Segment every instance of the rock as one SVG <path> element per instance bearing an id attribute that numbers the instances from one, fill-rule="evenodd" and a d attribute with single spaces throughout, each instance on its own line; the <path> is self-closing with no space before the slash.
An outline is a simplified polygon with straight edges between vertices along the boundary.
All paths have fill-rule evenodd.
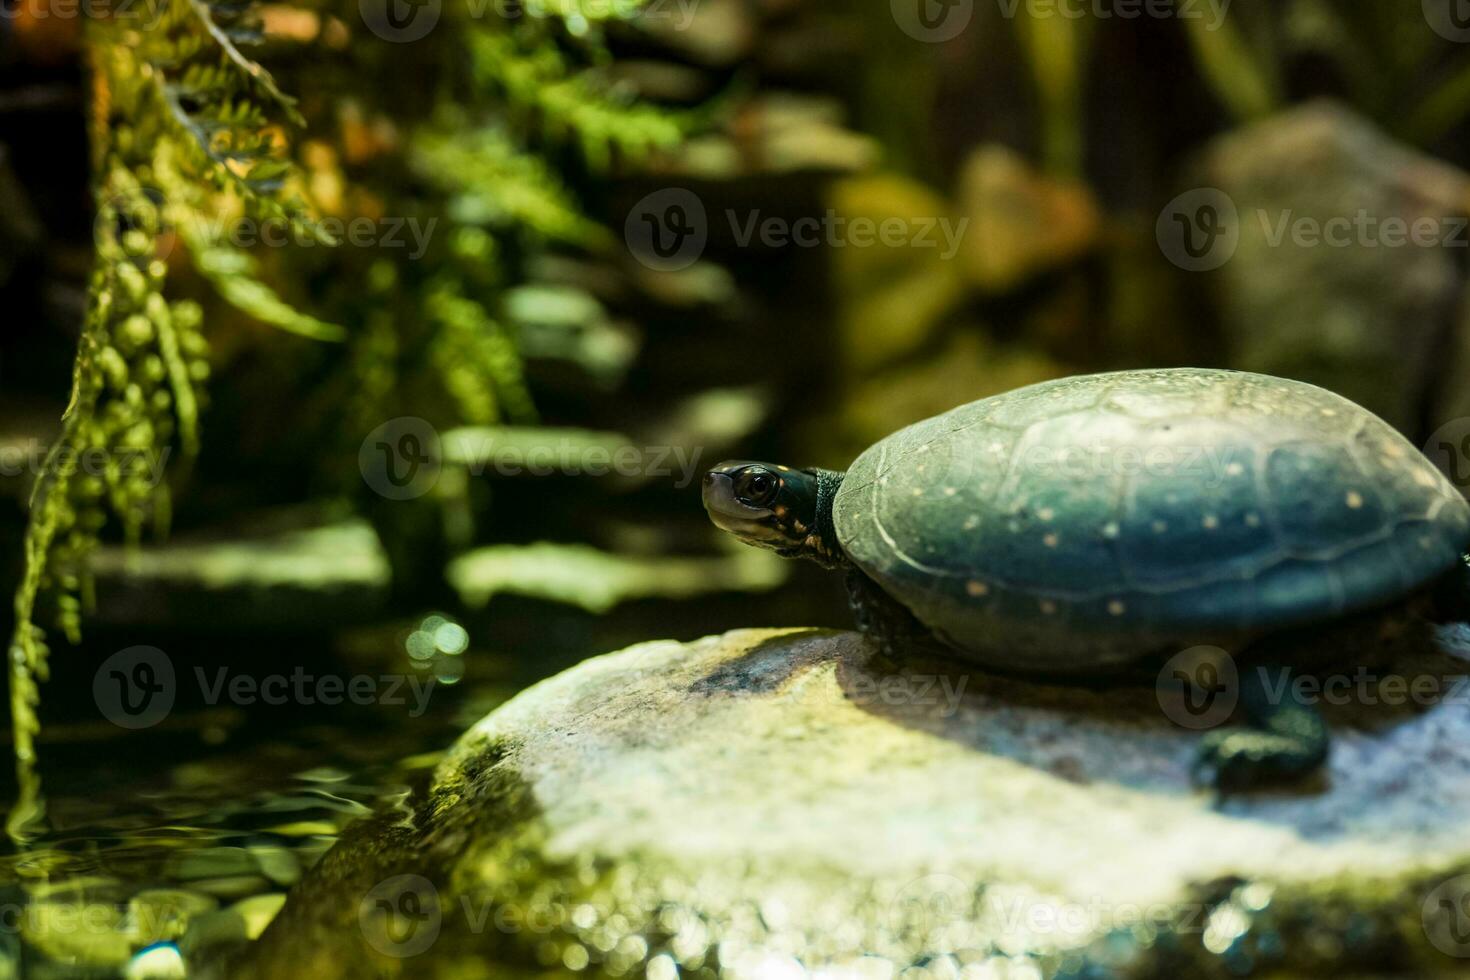
<path id="1" fill-rule="evenodd" d="M 183 935 L 193 919 L 211 913 L 219 904 L 213 897 L 181 889 L 148 889 L 133 895 L 128 904 L 128 917 L 135 943 L 142 946 L 177 940 Z"/>
<path id="2" fill-rule="evenodd" d="M 1338 738 L 1321 783 L 1222 801 L 1191 788 L 1188 772 L 1201 734 L 1172 725 L 1161 712 L 1152 687 L 1066 688 L 963 672 L 952 664 L 912 661 L 898 673 L 874 673 L 871 646 L 851 632 L 744 630 L 691 643 L 653 642 L 589 661 L 523 692 L 463 736 L 420 795 L 353 829 L 307 876 L 231 976 L 481 977 L 582 972 L 592 976 L 867 977 L 904 977 L 1329 975 L 1369 967 L 1375 976 L 1445 976 L 1464 964 L 1449 915 L 1470 886 L 1470 713 L 1450 702 L 1418 710 L 1331 710 Z M 1399 666 L 1406 672 L 1463 675 L 1470 635 L 1462 628 L 1442 638 L 1456 654 L 1425 648 Z"/>
<path id="3" fill-rule="evenodd" d="M 301 874 L 300 862 L 293 851 L 285 847 L 257 845 L 248 848 L 260 872 L 270 879 L 275 884 L 288 887 L 298 881 Z"/>
<path id="4" fill-rule="evenodd" d="M 958 185 L 959 211 L 970 220 L 957 258 L 968 281 L 983 292 L 1002 293 L 1017 288 L 1036 275 L 1076 260 L 1099 245 L 1102 222 L 1099 207 L 1084 184 L 1048 178 L 1034 171 L 1021 156 L 1004 146 L 988 145 L 975 149 L 963 165 Z"/>
<path id="5" fill-rule="evenodd" d="M 543 426 L 465 426 L 445 431 L 439 439 L 444 464 L 464 468 L 477 477 L 604 477 L 614 473 L 613 460 L 629 454 L 641 459 L 640 451 L 627 436 L 615 432 Z"/>
<path id="6" fill-rule="evenodd" d="M 1181 207 L 1187 220 L 1198 224 L 1201 206 L 1217 206 L 1223 234 L 1198 241 L 1210 266 L 1220 261 L 1213 284 L 1230 366 L 1308 380 L 1343 394 L 1411 433 L 1427 412 L 1426 394 L 1440 374 L 1467 284 L 1462 250 L 1470 240 L 1463 218 L 1470 209 L 1470 175 L 1402 145 L 1350 111 L 1329 103 L 1317 103 L 1287 112 L 1217 140 L 1207 152 L 1200 182 L 1210 188 L 1165 209 Z M 1410 234 L 1422 222 L 1434 244 L 1415 244 Z M 1239 239 L 1232 244 L 1230 210 Z"/>
<path id="7" fill-rule="evenodd" d="M 884 174 L 835 181 L 828 192 L 832 213 L 850 241 L 859 221 L 868 229 L 892 226 L 918 234 L 927 228 L 935 247 L 915 247 L 907 243 L 885 245 L 880 237 L 873 243 L 832 248 L 834 286 L 838 299 L 839 351 L 844 374 L 867 374 L 915 352 L 931 340 L 945 315 L 959 303 L 965 291 L 949 241 L 939 231 L 940 222 L 950 222 L 950 205 L 931 190 L 905 177 Z"/>
<path id="8" fill-rule="evenodd" d="M 958 405 L 1067 374 L 1066 368 L 1039 353 L 988 342 L 980 330 L 958 333 L 922 360 L 911 360 L 854 383 L 842 394 L 839 422 L 822 424 L 817 434 L 823 447 L 835 444 L 837 458 L 851 459 L 878 440 L 907 425 L 938 415 Z"/>
<path id="9" fill-rule="evenodd" d="M 178 946 L 189 963 L 197 965 L 217 963 L 259 936 L 281 908 L 286 896 L 280 893 L 263 893 L 244 898 L 226 907 L 190 919 L 187 929 Z"/>
<path id="10" fill-rule="evenodd" d="M 449 565 L 447 576 L 465 606 L 478 609 L 499 593 L 527 596 L 578 606 L 592 613 L 602 613 L 625 601 L 651 598 L 692 600 L 720 592 L 756 592 L 772 590 L 785 582 L 790 566 L 769 552 L 743 548 L 712 557 L 630 555 L 602 551 L 587 545 L 540 542 L 528 545 L 487 545 L 457 557 Z"/>
<path id="11" fill-rule="evenodd" d="M 507 291 L 503 306 L 505 315 L 515 325 L 518 350 L 526 360 L 566 361 L 576 365 L 592 383 L 609 390 L 621 383 L 637 356 L 640 340 L 632 329 L 613 320 L 599 301 L 587 290 L 568 285 L 538 285 L 519 286 Z"/>
<path id="12" fill-rule="evenodd" d="M 824 174 L 844 174 L 862 171 L 874 165 L 880 154 L 875 140 L 844 125 L 846 112 L 840 100 L 785 91 L 769 91 L 742 103 L 728 129 L 734 152 L 718 151 L 706 141 L 699 141 L 677 154 L 676 169 L 711 178 L 758 174 L 790 174 L 800 172 Z"/>
<path id="13" fill-rule="evenodd" d="M 659 9 L 650 6 L 633 23 L 670 50 L 677 52 L 706 67 L 730 67 L 747 55 L 754 41 L 756 26 L 745 0 L 710 0 L 710 2 L 684 7 L 674 3 Z"/>
<path id="14" fill-rule="evenodd" d="M 258 870 L 256 859 L 248 849 L 240 847 L 217 846 L 183 851 L 169 861 L 168 868 L 170 880 L 187 882 L 252 874 Z"/>
<path id="15" fill-rule="evenodd" d="M 768 392 L 759 386 L 711 388 L 679 400 L 649 431 L 647 444 L 684 448 L 694 462 L 702 455 L 707 460 L 727 457 L 756 438 L 761 427 L 770 423 L 775 410 Z"/>
<path id="16" fill-rule="evenodd" d="M 233 904 L 229 910 L 241 918 L 244 924 L 244 934 L 252 940 L 258 937 L 283 906 L 286 896 L 280 893 L 269 893 L 249 897 Z"/>
<path id="17" fill-rule="evenodd" d="M 122 972 L 123 980 L 185 980 L 188 974 L 184 961 L 178 949 L 170 943 L 147 948 L 140 951 L 130 960 Z"/>
<path id="18" fill-rule="evenodd" d="M 164 621 L 215 630 L 256 627 L 281 628 L 283 624 L 310 624 L 315 628 L 359 623 L 382 609 L 389 589 L 389 566 L 377 536 L 367 523 L 352 519 L 329 525 L 245 528 L 238 525 L 208 533 L 175 536 L 167 542 L 140 549 L 104 545 L 92 559 L 99 600 L 92 621 L 117 626 L 134 626 Z"/>
<path id="19" fill-rule="evenodd" d="M 27 887 L 29 902 L 23 906 L 9 904 L 7 931 L 18 930 L 24 945 L 23 962 L 33 969 L 48 964 L 64 964 L 81 974 L 91 970 L 91 975 L 107 975 L 118 972 L 128 960 L 136 945 L 128 917 L 125 890 L 117 880 L 102 878 L 80 878 L 67 881 L 31 885 Z"/>
<path id="20" fill-rule="evenodd" d="M 272 887 L 272 883 L 266 878 L 260 875 L 238 875 L 197 880 L 191 883 L 194 888 L 223 900 L 234 900 L 262 893 Z"/>
<path id="21" fill-rule="evenodd" d="M 191 919 L 187 930 L 179 945 L 182 951 L 190 961 L 198 963 L 217 962 L 221 957 L 220 950 L 234 949 L 242 946 L 251 938 L 245 917 L 232 905 Z"/>

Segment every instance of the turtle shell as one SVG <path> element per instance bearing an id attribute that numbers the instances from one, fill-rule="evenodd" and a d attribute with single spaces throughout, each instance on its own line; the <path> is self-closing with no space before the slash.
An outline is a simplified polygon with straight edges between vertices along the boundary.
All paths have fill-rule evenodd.
<path id="1" fill-rule="evenodd" d="M 836 535 L 851 561 L 950 645 L 983 663 L 1023 670 L 1089 670 L 1196 643 L 1238 644 L 1251 637 L 1386 606 L 1415 592 L 1456 563 L 1470 541 L 1470 505 L 1414 446 L 1382 420 L 1342 397 L 1303 382 L 1222 370 L 1176 369 L 1110 373 L 1046 382 L 968 404 L 898 431 L 865 451 L 851 466 L 833 504 Z"/>

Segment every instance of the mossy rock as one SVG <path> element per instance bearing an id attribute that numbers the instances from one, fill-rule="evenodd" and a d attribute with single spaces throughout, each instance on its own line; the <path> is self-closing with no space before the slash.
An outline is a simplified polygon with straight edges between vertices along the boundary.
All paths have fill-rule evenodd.
<path id="1" fill-rule="evenodd" d="M 1307 380 L 1342 394 L 1410 433 L 1422 420 L 1428 392 L 1451 392 L 1437 408 L 1442 419 L 1464 414 L 1467 403 L 1451 378 L 1460 378 L 1470 347 L 1460 309 L 1470 283 L 1461 257 L 1470 205 L 1470 174 L 1405 145 L 1343 105 L 1313 101 L 1218 138 L 1209 145 L 1196 178 L 1203 187 L 1222 191 L 1234 211 L 1240 239 L 1215 273 L 1192 281 L 1208 288 L 1220 316 L 1229 367 Z M 1416 238 L 1425 226 L 1435 245 Z"/>
<path id="2" fill-rule="evenodd" d="M 522 693 L 467 732 L 419 794 L 352 831 L 314 868 L 232 976 L 453 977 L 599 976 L 860 977 L 1462 975 L 1470 942 L 1454 945 L 1470 873 L 1470 711 L 1452 697 L 1432 706 L 1328 708 L 1337 739 L 1323 778 L 1285 791 L 1223 799 L 1192 787 L 1188 772 L 1201 734 L 1168 722 L 1149 684 L 1089 688 L 1042 685 L 919 660 L 880 672 L 870 644 L 851 632 L 744 630 L 691 643 L 653 642 L 589 661 Z M 1463 675 L 1470 634 L 1449 630 L 1397 673 Z"/>

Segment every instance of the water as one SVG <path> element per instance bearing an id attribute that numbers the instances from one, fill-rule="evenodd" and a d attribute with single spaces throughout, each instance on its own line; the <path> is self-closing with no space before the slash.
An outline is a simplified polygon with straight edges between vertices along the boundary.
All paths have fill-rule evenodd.
<path id="1" fill-rule="evenodd" d="M 259 634 L 228 627 L 222 614 L 208 631 L 194 615 L 194 633 L 148 620 L 133 626 L 89 627 L 82 648 L 56 643 L 43 696 L 40 751 L 49 826 L 23 849 L 0 843 L 0 977 L 173 977 L 201 974 L 261 933 L 294 883 L 331 847 L 349 823 L 402 797 L 424 778 L 461 733 L 521 689 L 593 655 L 656 636 L 695 637 L 754 622 L 773 625 L 839 621 L 837 613 L 812 609 L 812 594 L 840 601 L 840 587 L 827 590 L 784 589 L 758 597 L 718 593 L 695 602 L 629 602 L 598 616 L 550 602 L 498 597 L 491 612 L 456 620 L 436 614 L 321 633 Z M 158 723 L 131 731 L 109 720 L 93 684 L 111 658 L 139 643 L 153 644 L 166 655 L 175 681 L 172 707 Z M 415 712 L 412 694 L 400 683 L 398 703 L 305 704 L 293 695 L 282 704 L 236 703 L 228 693 L 231 681 L 291 677 L 305 669 L 314 677 L 354 678 L 395 679 L 436 680 L 422 712 Z"/>
<path id="2" fill-rule="evenodd" d="M 454 663 L 430 657 L 411 639 L 429 619 L 390 629 L 376 629 L 346 645 L 371 648 L 374 663 L 333 661 L 319 650 L 293 659 L 313 663 L 317 672 L 350 676 L 441 676 L 423 712 L 415 716 L 404 704 L 246 706 L 203 703 L 184 678 L 195 675 L 187 656 L 175 655 L 181 698 L 164 722 L 143 731 L 126 731 L 81 708 L 45 725 L 40 743 L 47 810 L 46 830 L 24 846 L 9 845 L 0 858 L 0 977 L 164 977 L 195 975 L 261 934 L 291 888 L 352 822 L 408 793 L 466 727 L 544 672 L 517 657 L 461 647 Z M 251 677 L 289 676 L 283 661 L 258 654 Z M 47 685 L 48 707 L 76 696 L 78 677 Z M 84 656 L 63 648 L 53 658 L 58 667 L 96 666 Z M 441 630 L 451 647 L 463 639 L 458 630 Z M 242 659 L 226 655 L 235 675 Z"/>

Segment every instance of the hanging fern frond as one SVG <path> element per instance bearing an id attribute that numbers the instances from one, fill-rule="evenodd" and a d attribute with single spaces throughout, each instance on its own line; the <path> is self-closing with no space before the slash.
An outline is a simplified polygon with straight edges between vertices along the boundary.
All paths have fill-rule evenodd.
<path id="1" fill-rule="evenodd" d="M 578 68 L 553 42 L 533 34 L 528 42 L 526 33 L 482 29 L 469 32 L 466 38 L 476 83 L 499 92 L 548 139 L 574 141 L 593 170 L 606 170 L 616 153 L 629 162 L 642 161 L 655 151 L 675 147 L 697 120 L 696 114 L 675 112 L 643 102 L 629 88 L 610 86 L 598 67 Z"/>
<path id="2" fill-rule="evenodd" d="M 589 246 L 609 245 L 611 237 L 605 229 L 584 217 L 567 188 L 545 160 L 518 148 L 502 130 L 492 127 L 472 128 L 460 117 L 450 115 L 440 124 L 417 135 L 411 159 L 416 171 L 448 195 L 449 212 L 455 219 L 470 224 L 488 224 L 507 229 L 526 228 L 550 240 Z"/>
<path id="3" fill-rule="evenodd" d="M 535 422 L 537 415 L 523 372 L 514 340 L 483 306 L 459 293 L 457 283 L 447 279 L 430 291 L 427 305 L 428 311 L 440 328 L 436 335 L 433 354 L 450 393 L 456 400 L 465 421 L 481 425 L 502 421 L 521 424 Z M 492 379 L 492 387 L 484 386 L 484 378 Z"/>
<path id="4" fill-rule="evenodd" d="M 258 91 L 284 112 L 294 125 L 305 127 L 305 120 L 296 109 L 296 100 L 282 92 L 269 72 L 258 63 L 243 55 L 237 46 L 241 43 L 258 43 L 261 38 L 258 26 L 251 17 L 252 9 L 248 4 L 209 2 L 205 0 L 191 0 L 189 8 L 219 49 L 221 53 L 237 70 L 241 76 L 250 80 Z"/>
<path id="5" fill-rule="evenodd" d="M 44 814 L 34 762 L 39 684 L 48 675 L 44 616 L 73 643 L 79 640 L 82 615 L 92 593 L 88 561 L 109 518 L 116 518 L 128 543 L 136 546 L 147 528 L 166 531 L 171 509 L 168 485 L 159 479 L 164 463 L 176 448 L 187 466 L 200 447 L 199 416 L 209 372 L 201 306 L 164 296 L 172 243 L 185 238 L 204 275 L 229 299 L 279 326 L 322 335 L 328 325 L 288 310 L 273 293 L 256 283 L 249 261 L 227 261 L 215 246 L 195 236 L 222 189 L 232 191 L 251 214 L 282 221 L 323 241 L 299 200 L 283 194 L 291 178 L 270 111 L 299 117 L 267 73 L 238 50 L 249 33 L 248 9 L 198 0 L 156 0 L 158 16 L 141 31 L 101 19 L 89 22 L 88 46 L 93 76 L 93 186 L 97 207 L 94 268 L 73 373 L 72 390 L 62 425 L 33 488 L 9 659 L 13 732 L 20 794 L 7 825 L 13 838 L 24 838 Z"/>

